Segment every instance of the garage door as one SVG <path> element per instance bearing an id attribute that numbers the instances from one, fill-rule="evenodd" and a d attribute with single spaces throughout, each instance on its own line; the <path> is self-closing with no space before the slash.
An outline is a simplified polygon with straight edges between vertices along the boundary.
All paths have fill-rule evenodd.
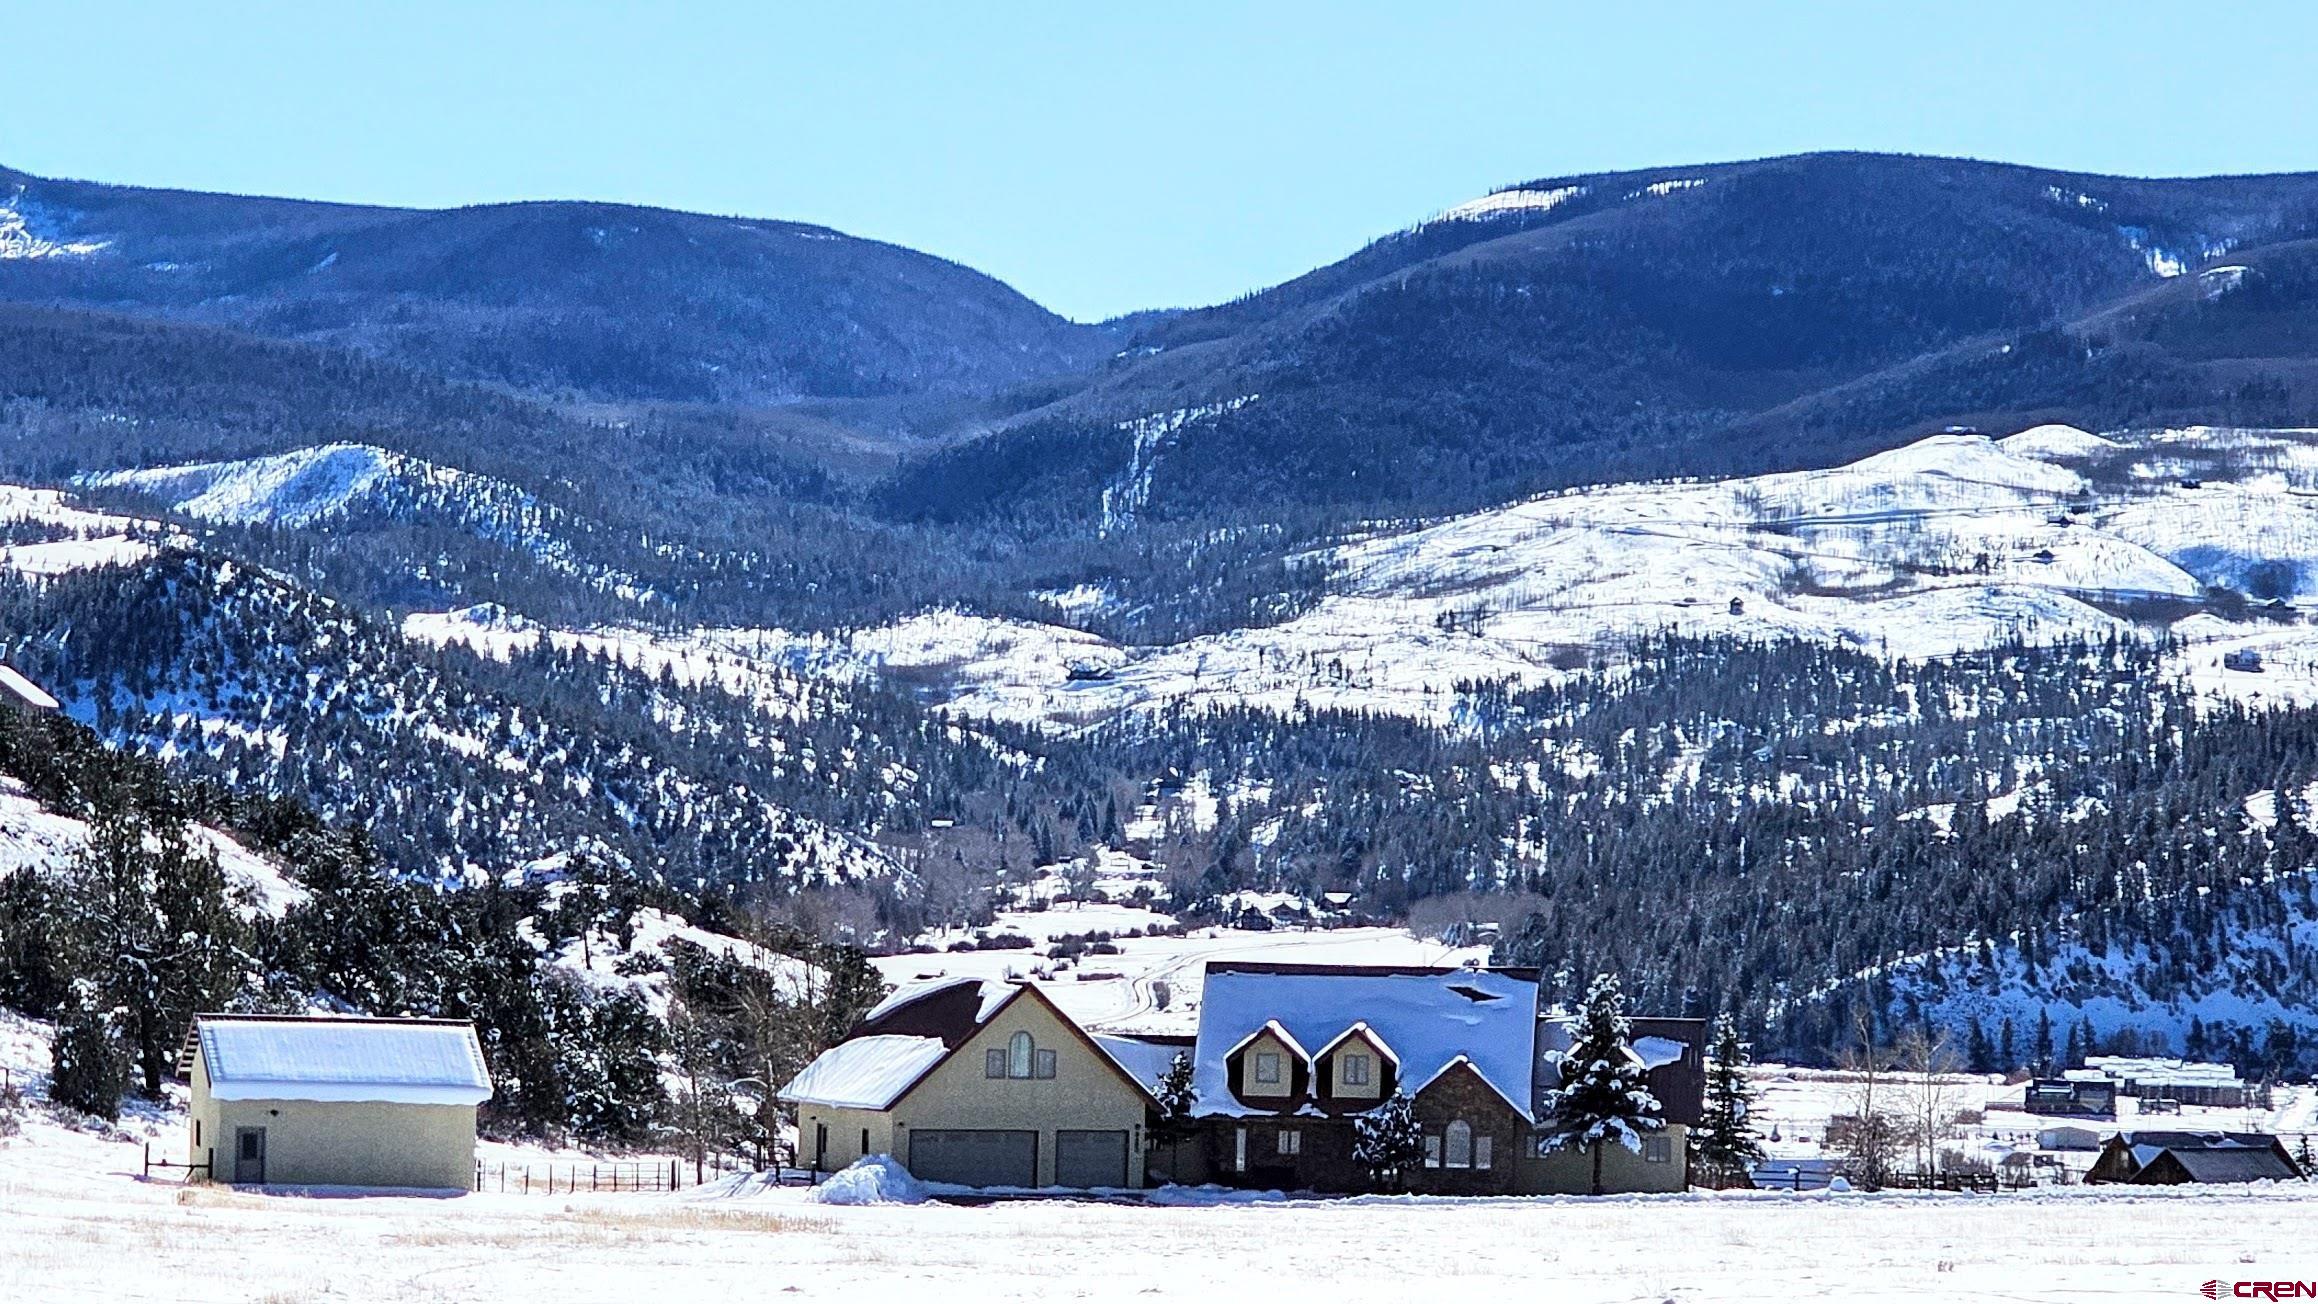
<path id="1" fill-rule="evenodd" d="M 924 1181 L 980 1186 L 1036 1186 L 1037 1136 L 1036 1131 L 925 1129 L 910 1134 L 908 1166 L 913 1175 Z"/>
<path id="2" fill-rule="evenodd" d="M 1123 1131 L 1065 1131 L 1056 1133 L 1056 1185 L 1068 1187 L 1124 1187 L 1127 1183 L 1127 1133 Z"/>

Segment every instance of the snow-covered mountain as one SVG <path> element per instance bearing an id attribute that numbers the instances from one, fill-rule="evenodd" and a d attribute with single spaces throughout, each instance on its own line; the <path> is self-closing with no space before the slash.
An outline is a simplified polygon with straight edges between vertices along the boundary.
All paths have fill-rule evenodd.
<path id="1" fill-rule="evenodd" d="M 1835 469 L 1716 481 L 1624 484 L 1573 490 L 1410 528 L 1377 531 L 1314 554 L 1335 571 L 1330 594 L 1310 612 L 1272 628 L 1238 630 L 1161 648 L 1118 647 L 1073 630 L 943 612 L 853 637 L 866 660 L 937 684 L 957 713 L 1068 725 L 1179 704 L 1344 707 L 1444 720 L 1454 711 L 1456 684 L 1478 681 L 1546 682 L 1614 656 L 1621 641 L 1649 632 L 1824 640 L 1909 658 L 1935 657 L 2006 642 L 2136 633 L 2184 640 L 2179 663 L 2214 688 L 2244 695 L 2318 697 L 2318 632 L 2300 619 L 2318 597 L 2318 432 L 2195 428 L 2108 436 L 2045 425 L 1999 439 L 1975 433 L 1943 434 Z M 2220 655 L 2249 648 L 2263 654 L 2263 673 L 2220 674 Z"/>

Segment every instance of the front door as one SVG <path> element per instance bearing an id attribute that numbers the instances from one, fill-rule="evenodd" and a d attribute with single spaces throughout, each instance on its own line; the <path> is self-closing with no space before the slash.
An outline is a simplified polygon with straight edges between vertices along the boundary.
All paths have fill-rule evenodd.
<path id="1" fill-rule="evenodd" d="M 266 1131 L 262 1128 L 237 1128 L 236 1134 L 233 1182 L 238 1185 L 263 1185 L 266 1180 Z"/>

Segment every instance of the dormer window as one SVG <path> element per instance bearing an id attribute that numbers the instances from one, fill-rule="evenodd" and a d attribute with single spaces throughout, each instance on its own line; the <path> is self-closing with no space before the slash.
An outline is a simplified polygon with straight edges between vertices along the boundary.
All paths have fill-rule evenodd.
<path id="1" fill-rule="evenodd" d="M 1253 1082 L 1264 1085 L 1277 1085 L 1281 1083 L 1281 1056 L 1274 1052 L 1258 1052 L 1253 1058 Z"/>
<path id="2" fill-rule="evenodd" d="M 1369 1055 L 1358 1053 L 1345 1053 L 1342 1063 L 1342 1075 L 1344 1083 L 1351 1086 L 1366 1086 L 1371 1083 L 1372 1061 Z"/>

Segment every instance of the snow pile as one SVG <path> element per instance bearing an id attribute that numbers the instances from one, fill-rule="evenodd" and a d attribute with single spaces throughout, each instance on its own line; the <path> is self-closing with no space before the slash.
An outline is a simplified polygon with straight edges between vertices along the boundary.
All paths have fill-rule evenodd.
<path id="1" fill-rule="evenodd" d="M 928 1190 L 901 1163 L 888 1155 L 871 1155 L 860 1159 L 810 1191 L 807 1198 L 814 1203 L 848 1206 L 923 1204 L 928 1198 Z"/>

